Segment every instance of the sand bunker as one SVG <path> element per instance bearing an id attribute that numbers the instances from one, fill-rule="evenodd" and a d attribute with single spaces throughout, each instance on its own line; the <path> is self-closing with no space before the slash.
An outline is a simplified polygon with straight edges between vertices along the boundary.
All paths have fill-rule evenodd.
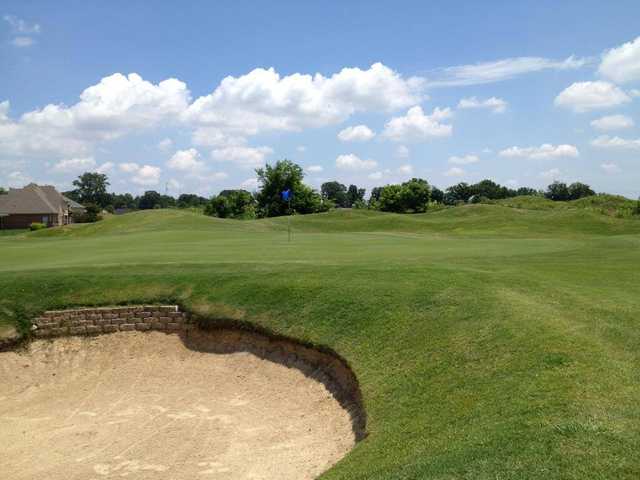
<path id="1" fill-rule="evenodd" d="M 162 479 L 311 479 L 317 477 L 347 453 L 355 443 L 354 416 L 344 409 L 327 387 L 302 370 L 236 348 L 227 348 L 228 353 L 216 353 L 204 347 L 212 341 L 210 333 L 201 333 L 186 341 L 175 334 L 126 332 L 86 338 L 76 337 L 34 342 L 23 352 L 0 352 L 0 471 L 6 479 L 80 480 L 109 478 Z"/>

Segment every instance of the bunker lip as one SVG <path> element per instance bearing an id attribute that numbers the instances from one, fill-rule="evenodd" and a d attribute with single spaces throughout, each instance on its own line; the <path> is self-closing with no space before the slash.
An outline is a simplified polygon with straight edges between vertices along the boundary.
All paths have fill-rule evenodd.
<path id="1" fill-rule="evenodd" d="M 36 335 L 44 340 L 33 343 L 24 343 L 6 355 L 15 354 L 27 359 L 32 346 L 42 349 L 48 344 L 53 350 L 57 342 L 64 351 L 63 342 L 80 342 L 76 345 L 86 345 L 112 338 L 104 343 L 112 347 L 122 340 L 152 342 L 153 347 L 139 355 L 156 355 L 154 347 L 168 343 L 176 346 L 187 355 L 207 358 L 208 352 L 218 358 L 239 356 L 276 365 L 311 381 L 310 385 L 322 384 L 326 395 L 332 398 L 344 419 L 344 426 L 351 430 L 351 446 L 366 436 L 366 416 L 357 379 L 346 360 L 328 348 L 307 343 L 273 333 L 249 323 L 227 318 L 208 318 L 204 316 L 192 316 L 174 306 L 127 306 L 123 307 L 105 307 L 47 312 L 34 321 Z M 166 315 L 167 311 L 175 312 L 169 318 L 174 325 L 168 329 L 156 320 L 159 315 Z M 27 387 L 32 370 L 20 372 Z M 139 319 L 139 325 L 129 328 L 131 318 Z M 339 460 L 352 447 L 347 447 L 332 462 Z M 300 408 L 299 398 L 294 397 L 289 400 Z M 136 357 L 136 351 L 131 351 L 129 361 Z M 288 413 L 282 412 L 283 419 L 285 425 Z M 302 418 L 310 414 L 298 411 Z M 344 445 L 344 436 L 336 445 Z M 10 377 L 8 373 L 5 368 L 4 377 Z M 125 468 L 134 468 L 132 463 Z M 127 333 L 128 330 L 140 330 Z M 164 334 L 153 331 L 161 330 Z"/>

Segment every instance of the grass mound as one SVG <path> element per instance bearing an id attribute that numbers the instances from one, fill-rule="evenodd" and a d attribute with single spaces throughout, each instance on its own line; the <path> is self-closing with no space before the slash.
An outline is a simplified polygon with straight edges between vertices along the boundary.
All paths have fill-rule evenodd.
<path id="1" fill-rule="evenodd" d="M 165 303 L 175 302 L 195 311 L 223 311 L 268 331 L 332 349 L 348 361 L 359 380 L 368 417 L 368 436 L 322 479 L 515 478 L 542 479 L 639 478 L 640 470 L 637 454 L 640 435 L 639 321 L 640 317 L 640 223 L 637 218 L 619 218 L 599 213 L 595 207 L 516 208 L 498 205 L 468 205 L 414 216 L 350 210 L 292 218 L 293 242 L 287 242 L 287 218 L 246 221 L 220 220 L 178 211 L 150 211 L 109 218 L 98 224 L 0 238 L 0 321 L 13 325 L 43 310 L 88 305 Z"/>

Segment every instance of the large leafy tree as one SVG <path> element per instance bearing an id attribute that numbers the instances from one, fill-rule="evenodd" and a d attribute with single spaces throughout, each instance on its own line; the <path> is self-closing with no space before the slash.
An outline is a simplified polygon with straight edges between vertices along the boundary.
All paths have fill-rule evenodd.
<path id="1" fill-rule="evenodd" d="M 431 190 L 428 182 L 424 179 L 412 178 L 412 179 L 402 184 L 400 199 L 403 211 L 407 212 L 420 213 L 426 211 L 431 197 Z"/>
<path id="2" fill-rule="evenodd" d="M 205 208 L 205 214 L 222 218 L 231 218 L 246 219 L 255 218 L 255 200 L 252 194 L 244 190 L 227 190 L 212 198 Z"/>
<path id="3" fill-rule="evenodd" d="M 85 172 L 73 181 L 73 186 L 76 187 L 72 194 L 75 199 L 81 203 L 88 203 L 97 205 L 103 208 L 111 204 L 111 195 L 107 193 L 107 188 L 109 184 L 107 175 L 95 172 Z"/>
<path id="4" fill-rule="evenodd" d="M 570 199 L 570 195 L 569 190 L 566 183 L 555 181 L 546 188 L 545 197 L 551 200 L 556 201 L 566 201 Z"/>
<path id="5" fill-rule="evenodd" d="M 366 190 L 363 188 L 359 188 L 355 185 L 351 184 L 348 188 L 346 195 L 347 202 L 349 207 L 353 207 L 356 204 L 360 203 L 364 201 L 364 197 Z"/>
<path id="6" fill-rule="evenodd" d="M 581 198 L 595 195 L 595 191 L 593 191 L 589 185 L 579 182 L 575 182 L 568 186 L 569 199 L 572 200 L 580 199 Z"/>
<path id="7" fill-rule="evenodd" d="M 347 195 L 347 187 L 343 184 L 337 181 L 329 181 L 331 182 L 326 182 L 321 185 L 321 194 L 324 200 L 328 200 L 334 203 L 336 207 L 346 207 L 350 206 Z"/>
<path id="8" fill-rule="evenodd" d="M 145 192 L 142 196 L 138 198 L 138 208 L 143 210 L 145 209 L 149 209 L 166 208 L 175 206 L 175 198 L 166 195 L 162 195 L 156 191 L 151 190 Z"/>
<path id="9" fill-rule="evenodd" d="M 304 174 L 302 168 L 293 162 L 285 159 L 256 170 L 260 188 L 256 196 L 257 205 L 261 216 L 271 217 L 283 215 L 294 212 L 301 213 L 314 213 L 324 209 L 320 195 L 303 183 Z M 291 202 L 285 202 L 281 195 L 284 190 L 291 190 Z"/>
<path id="10" fill-rule="evenodd" d="M 453 185 L 447 188 L 444 199 L 446 203 L 450 204 L 454 204 L 460 202 L 467 202 L 472 195 L 474 195 L 474 190 L 468 183 L 462 182 L 455 185 Z"/>

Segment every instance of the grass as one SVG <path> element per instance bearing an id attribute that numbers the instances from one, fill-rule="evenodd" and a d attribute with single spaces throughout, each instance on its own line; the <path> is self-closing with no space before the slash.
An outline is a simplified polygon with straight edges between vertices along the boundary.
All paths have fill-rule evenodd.
<path id="1" fill-rule="evenodd" d="M 329 479 L 633 479 L 640 477 L 640 368 L 640 281 L 640 219 L 615 217 L 589 208 L 516 208 L 512 205 L 470 205 L 419 215 L 400 215 L 348 210 L 292 218 L 294 240 L 288 244 L 285 218 L 241 222 L 216 219 L 177 210 L 140 212 L 109 218 L 95 225 L 81 225 L 0 238 L 0 321 L 28 330 L 28 319 L 45 309 L 71 306 L 176 301 L 193 310 L 227 313 L 273 331 L 331 347 L 349 360 L 362 385 L 370 436 L 322 478 Z"/>

